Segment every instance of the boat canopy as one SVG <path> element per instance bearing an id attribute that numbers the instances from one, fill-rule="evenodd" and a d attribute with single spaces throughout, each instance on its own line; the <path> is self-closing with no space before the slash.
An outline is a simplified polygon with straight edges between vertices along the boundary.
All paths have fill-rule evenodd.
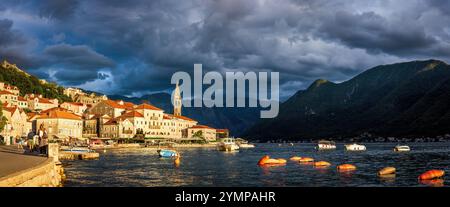
<path id="1" fill-rule="evenodd" d="M 334 145 L 335 145 L 335 142 L 334 141 L 322 140 L 321 140 L 317 143 L 321 144 Z"/>

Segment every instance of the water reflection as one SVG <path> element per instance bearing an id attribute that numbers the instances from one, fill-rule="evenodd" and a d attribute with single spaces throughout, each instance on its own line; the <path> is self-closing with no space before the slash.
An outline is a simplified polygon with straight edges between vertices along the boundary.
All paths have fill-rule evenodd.
<path id="1" fill-rule="evenodd" d="M 293 146 L 279 147 L 275 144 L 258 144 L 256 148 L 242 150 L 238 152 L 228 153 L 220 152 L 214 149 L 179 149 L 183 156 L 179 166 L 174 166 L 174 159 L 162 159 L 157 156 L 156 150 L 147 148 L 108 150 L 102 153 L 99 160 L 73 161 L 64 161 L 65 171 L 68 179 L 64 186 L 449 186 L 445 179 L 421 182 L 417 181 L 418 173 L 433 169 L 442 169 L 450 173 L 449 143 L 411 143 L 412 151 L 407 153 L 396 153 L 391 150 L 395 143 L 384 143 L 380 144 L 366 143 L 367 151 L 355 153 L 346 152 L 342 144 L 338 144 L 338 149 L 331 151 L 316 151 L 313 144 L 297 144 Z M 265 153 L 273 157 L 288 159 L 293 156 L 311 157 L 317 160 L 325 160 L 331 163 L 351 163 L 358 166 L 358 170 L 344 173 L 336 171 L 335 164 L 328 167 L 315 167 L 312 162 L 299 163 L 291 162 L 281 166 L 260 167 L 256 164 Z M 386 166 L 393 166 L 398 170 L 393 177 L 377 177 L 378 170 Z"/>
<path id="2" fill-rule="evenodd" d="M 444 179 L 435 179 L 431 180 L 421 180 L 419 181 L 421 184 L 433 187 L 443 187 L 444 185 Z"/>

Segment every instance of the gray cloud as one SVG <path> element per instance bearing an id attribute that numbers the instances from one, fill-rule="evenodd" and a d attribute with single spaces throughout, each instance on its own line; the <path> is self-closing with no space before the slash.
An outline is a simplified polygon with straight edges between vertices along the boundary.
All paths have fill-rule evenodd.
<path id="1" fill-rule="evenodd" d="M 72 16 L 76 11 L 78 5 L 78 1 L 76 0 L 41 0 L 38 4 L 39 12 L 39 16 L 51 19 L 66 20 Z"/>
<path id="2" fill-rule="evenodd" d="M 48 56 L 54 63 L 59 64 L 67 65 L 72 67 L 76 67 L 78 69 L 85 70 L 89 70 L 95 68 L 113 67 L 115 63 L 110 59 L 101 54 L 94 51 L 89 47 L 85 45 L 78 45 L 60 44 L 52 45 L 44 49 L 44 54 Z"/>
<path id="3" fill-rule="evenodd" d="M 50 1 L 7 1 L 5 11 L 20 13 L 36 19 L 32 21 L 22 17 L 10 17 L 26 37 L 36 40 L 37 44 L 26 44 L 28 55 L 15 59 L 20 62 L 38 62 L 31 70 L 52 72 L 52 78 L 61 83 L 71 85 L 84 84 L 92 88 L 104 81 L 111 85 L 107 92 L 130 94 L 138 92 L 160 91 L 171 87 L 169 83 L 172 73 L 180 70 L 192 72 L 194 63 L 202 63 L 205 70 L 232 71 L 273 71 L 280 72 L 283 96 L 288 96 L 297 90 L 304 88 L 315 79 L 324 78 L 334 81 L 343 81 L 372 66 L 406 60 L 436 58 L 450 61 L 450 33 L 448 9 L 441 1 L 410 0 L 407 4 L 401 1 L 379 0 L 370 1 L 326 0 L 229 1 L 196 0 L 182 1 L 170 0 L 152 1 L 140 0 L 122 1 L 118 0 Z M 9 43 L 6 38 L 21 39 L 12 32 L 12 23 L 5 21 L 6 32 L 0 29 L 0 46 L 4 41 L 11 45 L 9 49 L 0 49 L 3 57 L 17 56 L 19 42 Z"/>

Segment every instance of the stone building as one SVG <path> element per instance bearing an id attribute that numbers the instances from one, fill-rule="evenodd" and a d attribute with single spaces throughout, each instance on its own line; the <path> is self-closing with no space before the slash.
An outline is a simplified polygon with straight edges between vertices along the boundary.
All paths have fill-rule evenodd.
<path id="1" fill-rule="evenodd" d="M 184 134 L 185 134 L 187 138 L 193 138 L 197 137 L 194 135 L 199 135 L 204 139 L 207 141 L 215 141 L 216 139 L 216 129 L 210 127 L 205 125 L 196 125 L 194 126 L 193 126 L 184 130 Z"/>
<path id="2" fill-rule="evenodd" d="M 75 102 L 65 102 L 60 105 L 61 108 L 64 108 L 80 116 L 84 115 L 83 114 L 86 110 L 88 108 L 86 104 Z"/>
<path id="3" fill-rule="evenodd" d="M 58 99 L 53 99 L 43 98 L 42 95 L 32 94 L 27 94 L 23 97 L 27 100 L 28 104 L 28 108 L 34 111 L 43 111 L 49 109 L 54 108 L 59 106 L 59 102 Z"/>
<path id="4" fill-rule="evenodd" d="M 6 119 L 7 120 L 6 125 L 4 129 L 1 133 L 3 137 L 26 137 L 27 135 L 31 130 L 31 122 L 28 121 L 28 118 L 25 112 L 17 106 L 9 107 L 4 106 L 2 109 L 3 115 Z"/>
<path id="5" fill-rule="evenodd" d="M 42 125 L 46 129 L 49 139 L 63 139 L 71 137 L 76 138 L 82 138 L 82 130 L 83 125 L 81 117 L 63 108 L 56 107 L 43 111 L 36 117 L 35 128 L 39 129 Z"/>
<path id="6" fill-rule="evenodd" d="M 121 100 L 116 101 L 110 100 L 104 100 L 100 102 L 91 107 L 88 112 L 90 114 L 96 114 L 107 115 L 112 118 L 120 116 L 126 110 L 131 110 L 134 108 L 134 104 L 129 102 L 125 102 Z"/>

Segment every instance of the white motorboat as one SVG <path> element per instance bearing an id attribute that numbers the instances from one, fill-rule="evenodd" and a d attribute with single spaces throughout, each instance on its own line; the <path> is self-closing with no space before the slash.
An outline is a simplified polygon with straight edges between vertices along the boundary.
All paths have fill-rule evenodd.
<path id="1" fill-rule="evenodd" d="M 406 145 L 397 145 L 394 149 L 394 151 L 399 152 L 405 152 L 410 151 L 410 147 Z"/>
<path id="2" fill-rule="evenodd" d="M 317 145 L 316 149 L 321 150 L 332 150 L 336 149 L 336 147 L 335 142 L 331 141 L 321 140 L 318 142 L 318 147 Z"/>
<path id="3" fill-rule="evenodd" d="M 246 143 L 241 143 L 237 145 L 240 147 L 238 148 L 253 148 L 256 146 L 254 144 Z"/>
<path id="4" fill-rule="evenodd" d="M 239 149 L 240 148 L 239 145 L 237 145 L 234 138 L 224 138 L 222 141 L 217 144 L 217 149 L 220 151 L 235 151 Z"/>
<path id="5" fill-rule="evenodd" d="M 236 138 L 235 142 L 239 147 L 240 148 L 253 148 L 256 146 L 253 144 L 248 143 L 248 141 L 241 138 Z"/>
<path id="6" fill-rule="evenodd" d="M 366 146 L 359 144 L 354 143 L 352 144 L 345 145 L 347 151 L 364 151 L 366 150 Z"/>

